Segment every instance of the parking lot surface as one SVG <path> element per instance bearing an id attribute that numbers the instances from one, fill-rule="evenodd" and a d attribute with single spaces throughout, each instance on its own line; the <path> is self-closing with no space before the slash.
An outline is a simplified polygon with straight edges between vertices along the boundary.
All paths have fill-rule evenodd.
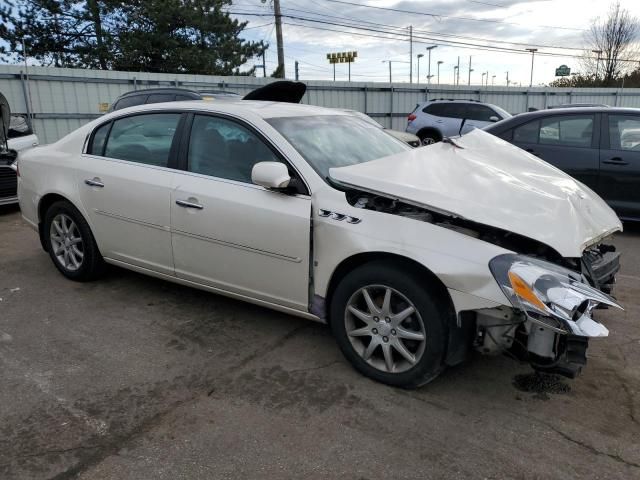
<path id="1" fill-rule="evenodd" d="M 632 225 L 614 240 L 624 255 L 616 293 L 627 311 L 600 310 L 596 315 L 611 329 L 609 338 L 591 341 L 588 366 L 577 380 L 532 377 L 530 367 L 505 357 L 474 357 L 469 363 L 450 369 L 430 385 L 410 392 L 375 383 L 357 374 L 342 357 L 326 326 L 114 268 L 100 281 L 80 285 L 60 276 L 15 207 L 0 209 L 0 479 L 71 479 L 316 478 L 526 478 L 640 478 L 640 228 Z"/>

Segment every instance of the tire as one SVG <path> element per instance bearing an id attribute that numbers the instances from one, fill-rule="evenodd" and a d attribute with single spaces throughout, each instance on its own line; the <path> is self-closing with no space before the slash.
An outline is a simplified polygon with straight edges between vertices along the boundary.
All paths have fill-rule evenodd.
<path id="1" fill-rule="evenodd" d="M 332 331 L 343 354 L 360 373 L 382 383 L 405 388 L 415 388 L 434 380 L 443 371 L 447 340 L 447 322 L 448 310 L 444 301 L 439 298 L 440 288 L 431 288 L 424 278 L 411 273 L 409 269 L 400 269 L 396 262 L 380 261 L 365 264 L 353 270 L 340 281 L 332 297 L 330 308 L 330 320 Z M 379 315 L 371 315 L 372 309 L 365 298 L 364 289 L 368 292 Z M 404 319 L 397 313 L 407 313 L 411 308 L 415 310 Z M 383 308 L 389 290 L 389 308 Z M 388 361 L 387 351 L 391 351 L 391 362 Z M 409 357 L 400 352 L 403 346 Z M 393 312 L 386 319 L 385 312 Z M 368 318 L 362 318 L 362 314 L 369 314 Z"/>
<path id="2" fill-rule="evenodd" d="M 430 145 L 438 142 L 441 141 L 441 137 L 435 132 L 429 131 L 425 132 L 419 132 L 417 135 L 419 138 L 422 146 Z"/>
<path id="3" fill-rule="evenodd" d="M 52 204 L 45 213 L 43 237 L 47 250 L 56 268 L 66 277 L 72 280 L 84 282 L 96 279 L 103 273 L 105 265 L 89 226 L 80 212 L 68 201 L 59 201 Z"/>

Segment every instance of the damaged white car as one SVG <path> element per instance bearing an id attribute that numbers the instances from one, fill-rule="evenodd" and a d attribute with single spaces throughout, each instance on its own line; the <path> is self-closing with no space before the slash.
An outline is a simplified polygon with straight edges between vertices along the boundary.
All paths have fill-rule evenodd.
<path id="1" fill-rule="evenodd" d="M 19 154 L 19 202 L 25 218 L 37 231 L 55 266 L 68 278 L 82 281 L 97 278 L 105 262 L 182 284 L 219 293 L 303 317 L 328 322 L 344 355 L 362 374 L 391 385 L 415 387 L 433 380 L 444 368 L 462 362 L 473 349 L 492 355 L 511 349 L 538 369 L 574 376 L 585 363 L 588 339 L 609 334 L 593 314 L 598 305 L 620 307 L 610 295 L 619 266 L 619 255 L 604 239 L 623 227 L 612 210 L 592 191 L 552 166 L 495 137 L 478 130 L 428 147 L 413 149 L 366 122 L 344 112 L 305 105 L 245 100 L 222 102 L 178 102 L 132 107 L 103 116 L 51 145 Z"/>

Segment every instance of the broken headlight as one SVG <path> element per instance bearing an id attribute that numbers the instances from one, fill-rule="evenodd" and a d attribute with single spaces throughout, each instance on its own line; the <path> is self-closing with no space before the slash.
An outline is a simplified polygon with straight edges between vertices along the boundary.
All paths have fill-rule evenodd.
<path id="1" fill-rule="evenodd" d="M 559 333 L 591 337 L 603 337 L 608 335 L 607 328 L 592 319 L 591 313 L 598 303 L 622 308 L 613 298 L 588 285 L 585 278 L 581 274 L 548 262 L 525 256 L 513 254 L 504 254 L 496 257 L 490 261 L 489 266 L 500 287 L 515 308 L 525 313 L 528 319 L 535 323 Z"/>

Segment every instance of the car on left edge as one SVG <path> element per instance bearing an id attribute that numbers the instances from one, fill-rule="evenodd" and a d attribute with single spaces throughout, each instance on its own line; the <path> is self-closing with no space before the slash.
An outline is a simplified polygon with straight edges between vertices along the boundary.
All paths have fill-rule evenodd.
<path id="1" fill-rule="evenodd" d="M 18 202 L 17 191 L 17 180 L 16 169 L 14 162 L 17 156 L 17 153 L 34 147 L 39 144 L 38 138 L 31 129 L 30 124 L 26 115 L 15 114 L 11 114 L 9 106 L 4 96 L 0 92 L 0 123 L 2 123 L 2 133 L 0 133 L 0 205 L 16 204 Z"/>
<path id="2" fill-rule="evenodd" d="M 268 101 L 243 100 L 219 102 L 191 101 L 153 104 L 119 110 L 96 119 L 55 143 L 19 154 L 19 193 L 22 216 L 38 233 L 43 247 L 61 274 L 75 281 L 98 279 L 106 263 L 328 324 L 346 359 L 362 374 L 391 386 L 416 387 L 432 381 L 447 367 L 463 362 L 474 349 L 484 354 L 514 353 L 537 369 L 575 377 L 585 364 L 589 340 L 609 335 L 596 313 L 599 305 L 621 307 L 610 295 L 621 258 L 607 239 L 623 227 L 613 211 L 590 189 L 543 161 L 481 130 L 415 150 L 368 122 L 344 111 L 306 105 Z"/>

